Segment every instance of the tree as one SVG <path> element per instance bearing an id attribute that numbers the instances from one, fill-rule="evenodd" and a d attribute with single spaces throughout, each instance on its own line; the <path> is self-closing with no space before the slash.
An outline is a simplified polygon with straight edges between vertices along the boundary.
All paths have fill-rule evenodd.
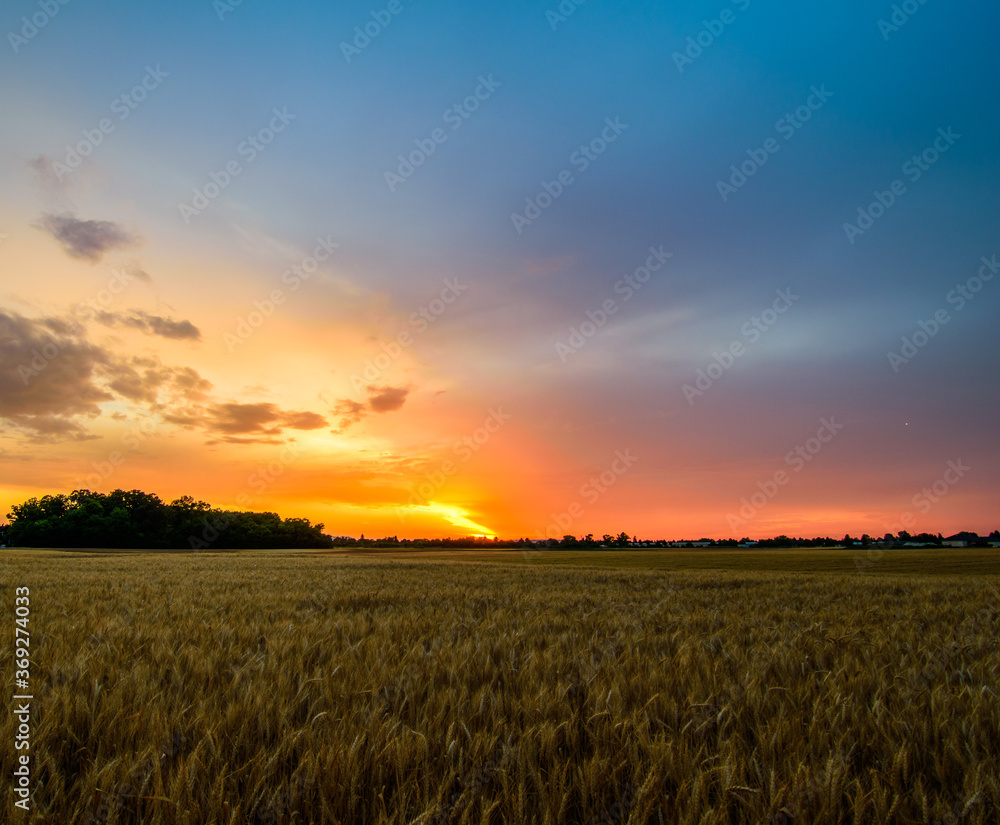
<path id="1" fill-rule="evenodd" d="M 34 498 L 11 508 L 8 541 L 12 546 L 91 547 L 152 549 L 216 547 L 222 549 L 261 548 L 316 548 L 332 546 L 332 538 L 323 534 L 323 524 L 311 525 L 308 519 L 291 518 L 283 520 L 275 513 L 245 513 L 222 511 L 186 496 L 166 505 L 155 495 L 138 490 L 125 491 L 117 489 L 107 494 L 78 489 L 68 496 L 46 496 L 39 500 Z"/>

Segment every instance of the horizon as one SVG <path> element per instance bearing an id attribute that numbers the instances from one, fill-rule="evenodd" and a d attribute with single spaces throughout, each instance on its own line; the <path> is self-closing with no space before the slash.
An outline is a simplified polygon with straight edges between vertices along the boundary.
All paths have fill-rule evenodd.
<path id="1" fill-rule="evenodd" d="M 958 10 L 926 3 L 904 18 L 856 0 L 828 8 L 776 9 L 748 0 L 687 3 L 675 10 L 536 1 L 517 8 L 439 9 L 405 1 L 284 8 L 206 0 L 156 8 L 14 0 L 0 16 L 0 106 L 11 115 L 0 142 L 0 427 L 0 513 L 32 497 L 72 490 L 153 489 L 166 503 L 187 494 L 218 507 L 305 517 L 337 535 L 581 536 L 629 524 L 631 535 L 812 536 L 993 532 L 998 525 L 1000 366 L 997 112 L 1000 76 L 987 72 L 995 7 L 977 1 Z"/>
<path id="2" fill-rule="evenodd" d="M 745 541 L 754 544 L 776 541 L 839 541 L 830 535 L 815 536 L 777 534 L 768 536 L 742 536 L 737 540 L 734 535 L 712 537 L 703 534 L 696 538 L 639 537 L 626 531 L 600 534 L 600 538 L 594 538 L 598 533 L 548 535 L 539 537 L 527 536 L 500 536 L 493 534 L 475 534 L 409 537 L 399 539 L 397 534 L 365 538 L 364 532 L 357 537 L 327 531 L 324 524 L 315 524 L 316 528 L 335 541 L 368 542 L 460 542 L 469 540 L 507 544 L 522 542 L 542 543 L 555 541 L 566 547 L 581 546 L 620 547 L 649 544 L 681 545 L 707 541 L 720 546 L 727 542 L 737 541 L 742 548 Z M 193 507 L 206 513 L 195 532 L 189 538 L 192 550 L 210 549 L 214 542 L 205 538 L 201 529 L 219 532 L 224 530 L 215 519 L 209 519 L 210 513 L 248 513 L 259 514 L 271 512 L 282 520 L 302 518 L 291 514 L 260 510 L 224 510 L 189 496 L 171 501 L 164 500 L 156 494 L 143 491 L 115 489 L 108 494 L 85 490 L 77 490 L 70 494 L 53 494 L 33 501 L 43 501 L 48 497 L 58 497 L 71 498 L 75 494 L 103 495 L 136 493 L 157 498 L 164 507 Z M 866 539 L 873 543 L 916 541 L 922 537 L 936 537 L 943 541 L 958 539 L 964 536 L 969 540 L 998 541 L 994 536 L 1000 537 L 1000 530 L 979 533 L 962 529 L 955 534 L 946 536 L 942 531 L 924 530 L 913 533 L 906 529 L 907 524 L 898 524 L 899 531 L 875 536 L 859 531 L 855 537 L 849 529 L 841 541 L 846 547 L 848 538 L 856 545 L 864 544 Z M 10 524 L 0 521 L 0 531 L 7 530 L 17 519 L 15 514 L 8 513 L 6 518 L 15 515 Z M 36 545 L 27 545 L 20 549 L 30 549 Z M 630 545 L 620 544 L 623 537 Z M 5 544 L 16 549 L 21 546 Z M 567 543 L 565 539 L 573 539 L 573 543 Z"/>

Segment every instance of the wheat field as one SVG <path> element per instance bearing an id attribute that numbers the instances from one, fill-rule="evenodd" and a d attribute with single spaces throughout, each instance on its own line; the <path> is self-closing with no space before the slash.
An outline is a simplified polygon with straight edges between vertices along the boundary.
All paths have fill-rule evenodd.
<path id="1" fill-rule="evenodd" d="M 28 814 L 11 807 L 15 725 L 11 714 L 0 715 L 0 821 L 89 825 L 121 823 L 743 823 L 995 823 L 1000 821 L 1000 658 L 997 654 L 998 592 L 986 577 L 590 569 L 343 557 L 308 553 L 136 554 L 5 551 L 0 557 L 0 617 L 13 628 L 15 585 L 31 588 L 32 804 Z M 13 655 L 6 643 L 0 650 L 3 685 L 14 684 Z"/>

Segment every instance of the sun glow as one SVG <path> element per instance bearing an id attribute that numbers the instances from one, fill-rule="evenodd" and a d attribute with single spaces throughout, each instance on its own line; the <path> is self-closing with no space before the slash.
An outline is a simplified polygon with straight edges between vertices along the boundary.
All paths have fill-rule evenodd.
<path id="1" fill-rule="evenodd" d="M 443 504 L 435 502 L 430 502 L 426 505 L 411 505 L 406 509 L 439 516 L 443 518 L 452 525 L 469 530 L 472 534 L 489 538 L 494 538 L 498 534 L 483 525 L 475 522 L 468 518 L 468 511 L 456 506 Z"/>

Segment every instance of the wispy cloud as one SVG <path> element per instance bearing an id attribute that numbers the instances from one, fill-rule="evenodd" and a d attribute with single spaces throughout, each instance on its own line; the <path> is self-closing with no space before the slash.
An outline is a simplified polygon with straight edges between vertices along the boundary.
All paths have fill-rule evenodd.
<path id="1" fill-rule="evenodd" d="M 201 340 L 201 331 L 188 320 L 176 320 L 171 318 L 151 315 L 139 310 L 133 310 L 128 313 L 97 312 L 96 319 L 102 324 L 112 328 L 122 326 L 136 329 L 144 333 L 171 339 Z"/>
<path id="2" fill-rule="evenodd" d="M 327 420 L 316 412 L 283 410 L 271 402 L 247 403 L 227 402 L 192 408 L 184 412 L 165 415 L 165 420 L 183 427 L 203 429 L 215 437 L 211 443 L 221 442 L 232 443 L 280 443 L 285 430 L 289 429 L 306 431 L 319 429 L 327 426 Z"/>

